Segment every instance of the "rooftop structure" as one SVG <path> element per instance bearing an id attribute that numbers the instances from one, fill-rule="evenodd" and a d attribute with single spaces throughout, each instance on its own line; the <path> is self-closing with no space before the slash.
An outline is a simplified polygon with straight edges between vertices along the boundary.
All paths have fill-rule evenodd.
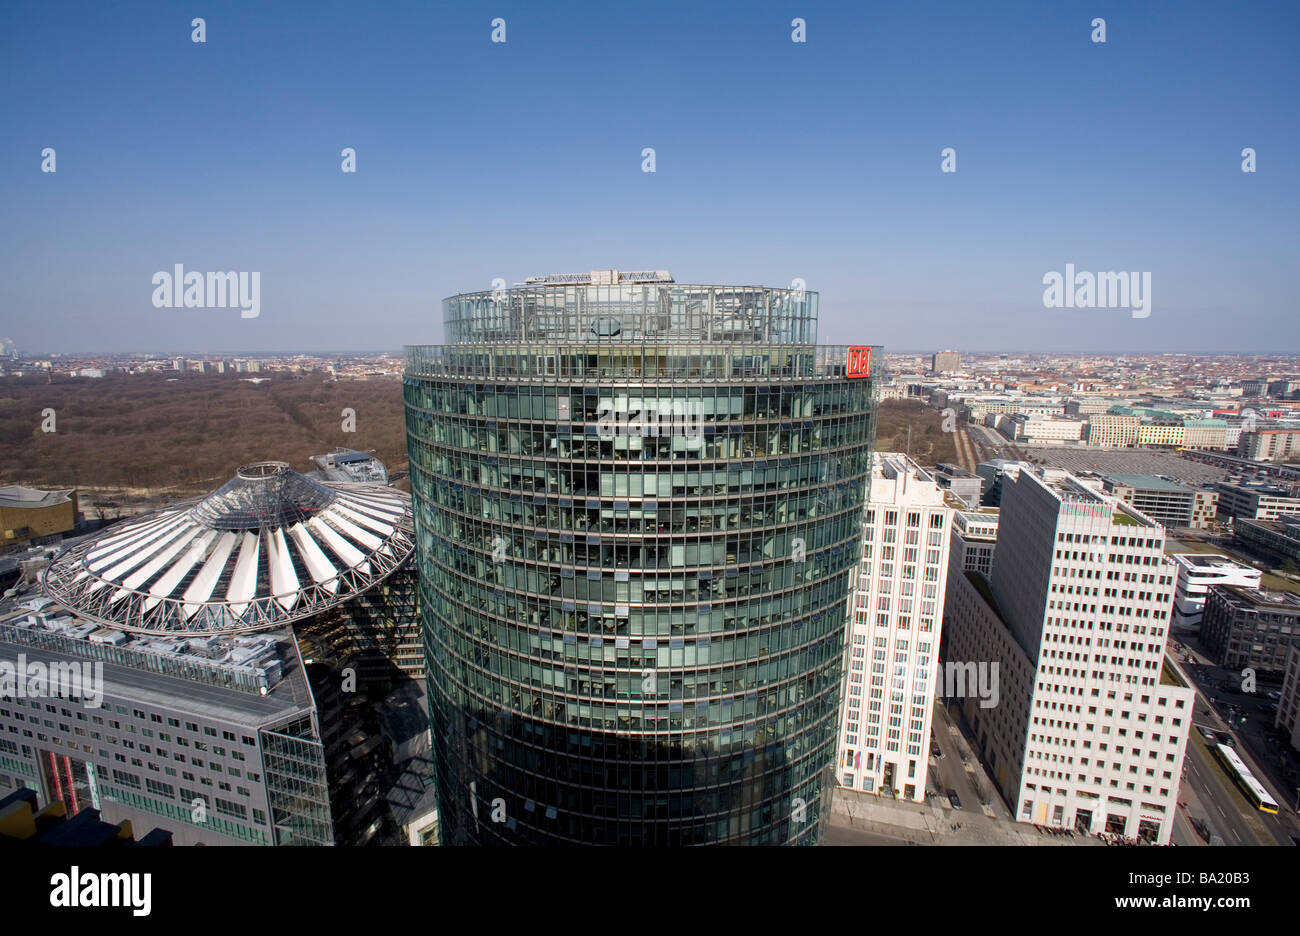
<path id="1" fill-rule="evenodd" d="M 415 547 L 409 501 L 399 492 L 379 487 L 317 482 L 293 471 L 284 462 L 262 462 L 241 467 L 234 478 L 208 497 L 110 527 L 102 536 L 80 542 L 58 555 L 44 574 L 46 591 L 80 617 L 126 631 L 193 635 L 235 633 L 279 627 L 350 600 L 386 578 L 410 557 Z"/>
<path id="2" fill-rule="evenodd" d="M 385 464 L 372 454 L 344 448 L 336 448 L 333 452 L 312 457 L 312 461 L 318 466 L 315 474 L 321 481 L 341 483 L 360 483 L 384 485 L 388 484 L 388 475 Z"/>
<path id="3" fill-rule="evenodd" d="M 529 343 L 582 342 L 613 344 L 649 342 L 725 343 L 768 342 L 816 343 L 817 293 L 806 289 L 750 286 L 688 285 L 642 275 L 626 281 L 614 270 L 607 276 L 572 274 L 539 278 L 517 287 L 462 294 L 444 300 L 445 343 L 507 342 L 519 349 Z"/>

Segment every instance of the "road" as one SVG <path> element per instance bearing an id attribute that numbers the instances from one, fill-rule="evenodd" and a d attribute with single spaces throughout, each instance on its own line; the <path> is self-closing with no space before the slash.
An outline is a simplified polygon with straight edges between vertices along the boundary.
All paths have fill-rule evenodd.
<path id="1" fill-rule="evenodd" d="M 1182 653 L 1191 653 L 1196 663 L 1182 665 L 1183 672 L 1192 680 L 1197 691 L 1193 722 L 1217 731 L 1228 730 L 1228 717 L 1234 718 L 1231 730 L 1235 748 L 1251 770 L 1278 801 L 1281 810 L 1276 816 L 1259 811 L 1251 804 L 1211 753 L 1200 732 L 1194 729 L 1189 739 L 1183 784 L 1179 799 L 1190 804 L 1183 812 L 1195 811 L 1226 844 L 1294 845 L 1300 828 L 1294 808 L 1296 799 L 1276 781 L 1279 774 L 1286 775 L 1288 757 L 1277 753 L 1269 731 L 1269 718 L 1258 711 L 1258 706 L 1268 704 L 1267 696 L 1255 698 L 1221 689 L 1225 679 L 1241 677 L 1212 666 L 1191 647 L 1181 646 Z M 1261 761 L 1271 750 L 1284 764 L 1270 764 L 1270 771 L 1262 770 Z M 1243 727 L 1239 719 L 1243 713 L 1248 721 Z"/>

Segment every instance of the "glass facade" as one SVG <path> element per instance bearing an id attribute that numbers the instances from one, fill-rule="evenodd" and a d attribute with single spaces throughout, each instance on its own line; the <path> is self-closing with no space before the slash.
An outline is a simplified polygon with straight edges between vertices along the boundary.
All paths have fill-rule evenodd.
<path id="1" fill-rule="evenodd" d="M 815 347 L 815 292 L 673 285 L 524 288 L 446 299 L 447 332 L 462 344 L 408 349 L 404 388 L 442 830 L 447 843 L 770 844 L 819 842 L 832 786 L 849 572 L 856 560 L 874 424 L 873 378 L 847 377 L 848 348 Z"/>

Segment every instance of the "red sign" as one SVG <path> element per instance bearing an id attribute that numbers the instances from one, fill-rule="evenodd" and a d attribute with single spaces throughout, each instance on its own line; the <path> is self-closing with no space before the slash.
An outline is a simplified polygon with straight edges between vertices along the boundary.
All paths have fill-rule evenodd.
<path id="1" fill-rule="evenodd" d="M 847 367 L 847 377 L 852 378 L 870 377 L 871 361 L 871 346 L 853 347 L 848 348 Z"/>

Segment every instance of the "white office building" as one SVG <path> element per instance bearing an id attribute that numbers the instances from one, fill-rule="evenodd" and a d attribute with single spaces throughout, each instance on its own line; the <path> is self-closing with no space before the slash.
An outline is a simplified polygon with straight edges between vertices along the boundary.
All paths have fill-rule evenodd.
<path id="1" fill-rule="evenodd" d="M 999 666 L 999 700 L 993 707 L 968 698 L 963 705 L 983 761 L 1019 820 L 1163 844 L 1168 843 L 1174 822 L 1181 769 L 1192 713 L 1193 689 L 1162 682 L 1163 661 L 1173 603 L 1176 569 L 1163 553 L 1165 530 L 1153 520 L 1117 499 L 1095 492 L 1076 478 L 1021 470 L 1017 478 L 1005 478 L 991 580 L 969 572 L 950 576 L 945 615 L 946 660 Z"/>
<path id="2" fill-rule="evenodd" d="M 1177 569 L 1177 580 L 1172 625 L 1179 629 L 1199 629 L 1209 587 L 1213 585 L 1234 585 L 1254 589 L 1261 588 L 1262 572 L 1219 554 L 1189 554 L 1171 555 Z"/>
<path id="3" fill-rule="evenodd" d="M 927 784 L 927 763 L 948 565 L 950 527 L 958 500 L 940 488 L 935 479 L 902 453 L 875 453 L 869 497 L 864 509 L 863 554 L 853 576 L 850 595 L 844 695 L 837 772 L 841 785 L 923 803 Z"/>

